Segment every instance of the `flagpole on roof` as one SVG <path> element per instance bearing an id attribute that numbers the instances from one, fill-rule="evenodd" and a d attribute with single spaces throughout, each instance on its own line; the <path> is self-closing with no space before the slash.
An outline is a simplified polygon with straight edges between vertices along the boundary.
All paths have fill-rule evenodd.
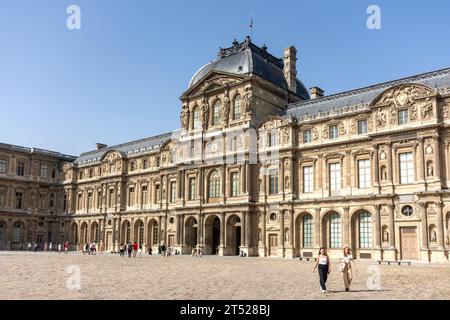
<path id="1" fill-rule="evenodd" d="M 253 12 L 251 15 L 251 19 L 249 27 L 250 27 L 250 39 L 253 39 Z"/>

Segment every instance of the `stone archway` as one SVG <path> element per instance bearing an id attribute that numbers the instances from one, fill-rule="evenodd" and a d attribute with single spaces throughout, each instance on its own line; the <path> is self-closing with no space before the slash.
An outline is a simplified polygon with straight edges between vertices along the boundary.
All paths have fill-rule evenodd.
<path id="1" fill-rule="evenodd" d="M 159 227 L 158 222 L 156 219 L 152 219 L 148 222 L 147 227 L 147 246 L 151 246 L 154 251 L 155 247 L 159 245 L 160 238 L 159 233 Z"/>
<path id="2" fill-rule="evenodd" d="M 7 231 L 7 224 L 5 221 L 1 220 L 0 221 L 0 250 L 6 249 L 6 245 L 7 241 L 6 237 Z"/>
<path id="3" fill-rule="evenodd" d="M 314 219 L 313 215 L 307 212 L 302 212 L 296 216 L 295 220 L 294 229 L 294 245 L 295 249 L 294 256 L 300 256 L 301 250 L 305 249 L 312 249 L 314 246 Z"/>
<path id="4" fill-rule="evenodd" d="M 131 226 L 129 221 L 127 220 L 126 220 L 122 223 L 121 234 L 121 242 L 122 244 L 126 244 L 129 242 L 131 242 Z"/>
<path id="5" fill-rule="evenodd" d="M 342 249 L 343 241 L 343 233 L 342 218 L 341 214 L 336 211 L 329 211 L 323 216 L 321 224 L 322 233 L 321 242 L 321 246 L 332 249 Z"/>
<path id="6" fill-rule="evenodd" d="M 99 241 L 99 226 L 97 222 L 96 221 L 92 223 L 90 229 L 90 236 L 89 240 L 92 242 L 94 242 L 98 243 Z"/>
<path id="7" fill-rule="evenodd" d="M 144 240 L 145 242 L 144 235 L 144 224 L 142 220 L 139 219 L 135 222 L 134 227 L 134 241 L 138 243 L 140 245 L 144 245 Z"/>
<path id="8" fill-rule="evenodd" d="M 83 222 L 81 225 L 81 231 L 80 240 L 80 244 L 84 246 L 88 241 L 88 227 L 87 222 Z"/>
<path id="9" fill-rule="evenodd" d="M 227 220 L 226 228 L 225 247 L 226 247 L 225 252 L 226 255 L 239 255 L 240 251 L 240 247 L 242 246 L 242 226 L 241 219 L 237 214 L 232 214 Z"/>
<path id="10" fill-rule="evenodd" d="M 349 245 L 355 258 L 357 250 L 363 249 L 368 250 L 372 250 L 374 246 L 375 238 L 374 239 L 375 232 L 374 228 L 375 224 L 373 221 L 374 217 L 373 217 L 372 213 L 367 210 L 362 209 L 354 212 L 351 216 L 350 221 L 351 221 L 350 236 L 349 234 L 350 243 L 344 243 L 344 245 Z"/>
<path id="11" fill-rule="evenodd" d="M 76 222 L 74 222 L 71 224 L 70 231 L 70 235 L 69 240 L 72 245 L 73 245 L 77 244 L 79 239 L 78 238 L 78 226 Z"/>
<path id="12" fill-rule="evenodd" d="M 205 218 L 204 239 L 204 254 L 218 254 L 219 247 L 220 243 L 220 237 L 221 223 L 220 219 L 217 215 L 213 214 Z"/>
<path id="13" fill-rule="evenodd" d="M 198 225 L 197 220 L 193 217 L 189 217 L 186 219 L 185 226 L 184 239 L 185 253 L 192 253 L 192 251 L 198 244 Z"/>

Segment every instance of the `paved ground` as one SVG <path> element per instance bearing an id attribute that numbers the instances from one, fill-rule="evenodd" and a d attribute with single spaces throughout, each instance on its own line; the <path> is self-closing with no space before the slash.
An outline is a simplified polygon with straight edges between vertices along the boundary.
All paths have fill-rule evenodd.
<path id="1" fill-rule="evenodd" d="M 304 262 L 271 258 L 248 258 L 205 256 L 201 257 L 173 256 L 165 259 L 157 256 L 144 256 L 136 258 L 123 258 L 109 253 L 95 256 L 84 256 L 78 252 L 69 254 L 10 252 L 2 251 L 0 255 L 0 299 L 201 299 L 327 299 L 450 299 L 450 264 L 444 264 L 401 266 L 390 266 L 364 262 L 357 262 L 358 271 L 352 286 L 352 292 L 344 292 L 342 277 L 335 261 L 328 283 L 329 293 L 324 294 L 319 291 L 318 275 L 311 273 L 313 262 Z M 378 271 L 380 276 L 381 290 L 377 290 L 377 282 L 368 288 L 368 279 L 375 279 Z M 77 289 L 76 274 L 80 270 L 80 288 Z"/>

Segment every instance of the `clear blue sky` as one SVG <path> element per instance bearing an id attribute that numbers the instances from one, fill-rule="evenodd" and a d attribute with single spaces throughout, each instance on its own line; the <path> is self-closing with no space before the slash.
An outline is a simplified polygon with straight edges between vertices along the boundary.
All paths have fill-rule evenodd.
<path id="1" fill-rule="evenodd" d="M 112 145 L 150 136 L 176 129 L 179 125 L 180 96 L 196 70 L 216 57 L 219 47 L 229 47 L 233 39 L 242 40 L 249 33 L 248 24 L 252 13 L 254 17 L 253 41 L 259 45 L 266 44 L 272 54 L 281 57 L 283 48 L 294 44 L 299 52 L 298 75 L 307 87 L 320 86 L 329 94 L 352 89 L 450 66 L 449 18 L 450 4 L 449 0 L 411 1 L 360 0 L 290 1 L 230 0 L 226 1 L 174 0 L 169 1 L 125 0 L 0 0 L 0 142 L 38 147 L 75 155 L 91 150 L 97 141 Z M 370 30 L 366 28 L 367 8 L 371 3 L 381 6 L 382 30 Z M 71 3 L 81 7 L 81 30 L 66 29 L 67 8 Z"/>

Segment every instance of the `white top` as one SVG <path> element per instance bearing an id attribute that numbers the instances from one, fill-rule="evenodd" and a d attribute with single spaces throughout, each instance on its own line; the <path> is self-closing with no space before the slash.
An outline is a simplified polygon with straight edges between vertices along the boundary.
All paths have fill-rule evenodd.
<path id="1" fill-rule="evenodd" d="M 326 256 L 320 256 L 319 259 L 319 265 L 328 265 L 328 260 Z"/>
<path id="2" fill-rule="evenodd" d="M 341 261 L 347 263 L 345 264 L 349 264 L 353 258 L 351 254 L 350 254 L 346 256 L 343 256 L 341 259 Z"/>

